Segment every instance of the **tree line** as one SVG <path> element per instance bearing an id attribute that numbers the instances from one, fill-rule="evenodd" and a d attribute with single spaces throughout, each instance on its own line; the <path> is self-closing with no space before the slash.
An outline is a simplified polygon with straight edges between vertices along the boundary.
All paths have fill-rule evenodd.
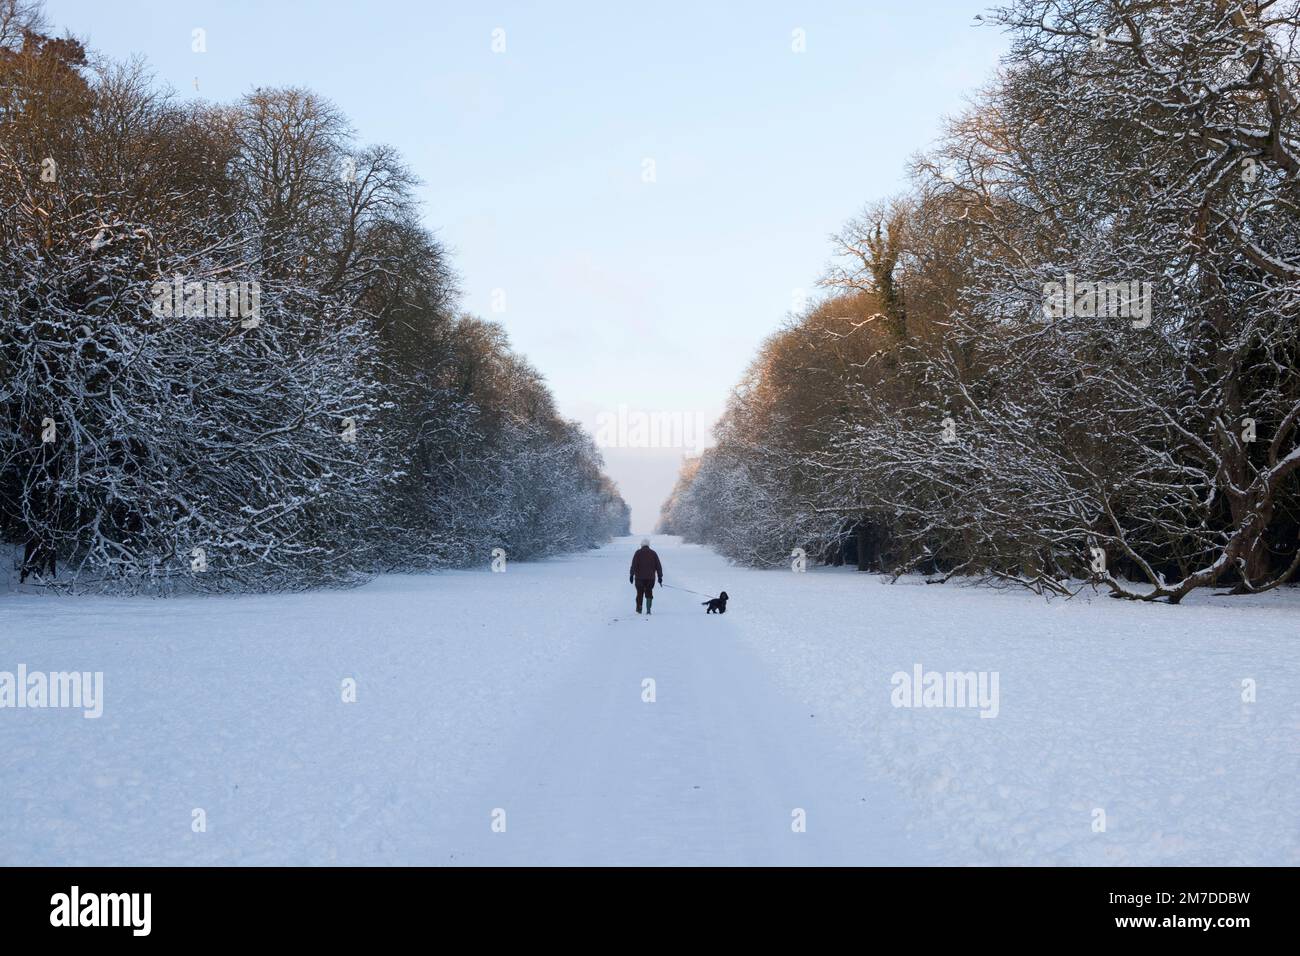
<path id="1" fill-rule="evenodd" d="M 821 560 L 891 573 L 921 572 L 938 582 L 957 574 L 1062 593 L 1087 579 L 1121 598 L 1177 602 L 1199 586 L 1255 593 L 1295 579 L 1300 562 L 1300 379 L 1297 368 L 1300 291 L 1300 13 L 1294 0 L 1015 0 L 988 14 L 1012 41 L 1000 70 L 931 148 L 913 161 L 906 193 L 868 206 L 835 236 L 823 296 L 767 340 L 732 396 L 711 450 L 687 464 L 662 514 L 661 529 L 707 543 L 747 565 L 776 564 L 798 546 Z"/>
<path id="2" fill-rule="evenodd" d="M 587 547 L 627 531 L 628 513 L 591 438 L 560 415 L 540 374 L 511 348 L 501 327 L 459 311 L 455 274 L 444 249 L 419 219 L 413 173 L 392 147 L 360 144 L 343 114 L 307 89 L 257 89 L 232 104 L 181 103 L 157 87 L 144 65 L 93 58 L 78 40 L 50 36 L 37 3 L 0 0 L 0 539 L 22 549 L 22 570 L 51 580 L 127 590 L 292 588 L 359 581 L 376 572 L 486 563 L 494 546 L 518 560 Z"/>

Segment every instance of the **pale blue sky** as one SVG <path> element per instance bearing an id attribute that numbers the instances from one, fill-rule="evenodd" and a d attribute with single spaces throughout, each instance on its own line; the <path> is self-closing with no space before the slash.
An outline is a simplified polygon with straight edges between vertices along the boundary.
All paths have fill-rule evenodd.
<path id="1" fill-rule="evenodd" d="M 759 343 L 785 319 L 795 289 L 812 290 L 828 259 L 827 236 L 866 202 L 901 190 L 908 157 L 934 140 L 944 115 L 957 112 L 994 69 L 1006 40 L 993 27 L 972 25 L 986 0 L 717 3 L 456 3 L 380 0 L 370 2 L 46 0 L 50 19 L 116 59 L 139 53 L 178 94 L 228 102 L 255 86 L 304 85 L 330 98 L 349 116 L 362 141 L 396 145 L 422 180 L 426 219 L 453 251 L 467 309 L 503 322 L 516 346 L 546 375 L 564 412 L 596 431 L 600 414 L 628 410 L 715 418 Z M 682 450 L 610 450 L 605 457 L 634 509 L 634 529 L 649 529 Z M 206 29 L 207 53 L 191 52 L 191 30 Z M 792 30 L 806 35 L 806 53 L 792 52 Z M 492 52 L 493 30 L 504 29 L 505 53 Z M 655 183 L 642 181 L 645 159 L 654 160 Z M 504 290 L 505 312 L 493 312 L 494 289 Z"/>

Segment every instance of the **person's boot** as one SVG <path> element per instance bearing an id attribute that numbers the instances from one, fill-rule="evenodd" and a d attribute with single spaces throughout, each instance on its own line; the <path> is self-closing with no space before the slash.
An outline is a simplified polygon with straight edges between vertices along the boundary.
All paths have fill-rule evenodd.
<path id="1" fill-rule="evenodd" d="M 647 596 L 646 605 L 646 615 L 648 616 L 651 614 L 652 598 Z"/>

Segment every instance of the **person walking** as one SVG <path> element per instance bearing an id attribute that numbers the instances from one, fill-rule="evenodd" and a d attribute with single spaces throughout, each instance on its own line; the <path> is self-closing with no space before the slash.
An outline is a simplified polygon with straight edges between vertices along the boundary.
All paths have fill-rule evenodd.
<path id="1" fill-rule="evenodd" d="M 659 585 L 663 585 L 663 571 L 659 556 L 650 546 L 649 538 L 643 538 L 640 547 L 633 555 L 629 573 L 629 582 L 636 586 L 636 613 L 641 614 L 643 599 L 645 604 L 645 613 L 650 616 L 653 599 L 653 588 L 657 577 Z"/>

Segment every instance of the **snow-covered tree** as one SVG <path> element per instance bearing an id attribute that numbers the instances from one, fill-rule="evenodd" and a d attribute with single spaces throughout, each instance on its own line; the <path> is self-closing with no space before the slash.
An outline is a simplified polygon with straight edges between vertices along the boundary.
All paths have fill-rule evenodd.
<path id="1" fill-rule="evenodd" d="M 729 413 L 734 430 L 701 465 L 694 481 L 712 489 L 691 521 L 708 537 L 741 558 L 772 561 L 788 542 L 825 538 L 828 526 L 887 571 L 972 572 L 1040 588 L 1063 589 L 1067 578 L 1090 577 L 1121 597 L 1178 601 L 1196 587 L 1228 583 L 1237 591 L 1260 590 L 1291 579 L 1298 566 L 1300 423 L 1296 309 L 1300 259 L 1297 3 L 1220 0 L 1197 4 L 1111 0 L 1019 0 L 995 12 L 1012 36 L 1012 49 L 991 87 L 916 166 L 912 193 L 855 218 L 835 240 L 836 261 L 826 278 L 835 295 L 795 323 L 802 348 L 769 349 Z M 766 518 L 724 509 L 719 477 L 785 491 Z"/>
<path id="2" fill-rule="evenodd" d="M 488 324 L 455 317 L 455 283 L 442 249 L 418 220 L 413 177 L 390 147 L 356 147 L 344 117 L 311 91 L 260 89 L 233 106 L 181 108 L 156 92 L 141 65 L 91 64 L 80 43 L 43 36 L 30 10 L 2 0 L 0 16 L 0 538 L 23 545 L 23 570 L 76 585 L 153 589 L 287 588 L 357 580 L 379 569 L 481 562 L 496 544 L 520 558 L 591 545 L 619 530 L 627 515 L 589 440 L 558 416 L 542 381 Z"/>

